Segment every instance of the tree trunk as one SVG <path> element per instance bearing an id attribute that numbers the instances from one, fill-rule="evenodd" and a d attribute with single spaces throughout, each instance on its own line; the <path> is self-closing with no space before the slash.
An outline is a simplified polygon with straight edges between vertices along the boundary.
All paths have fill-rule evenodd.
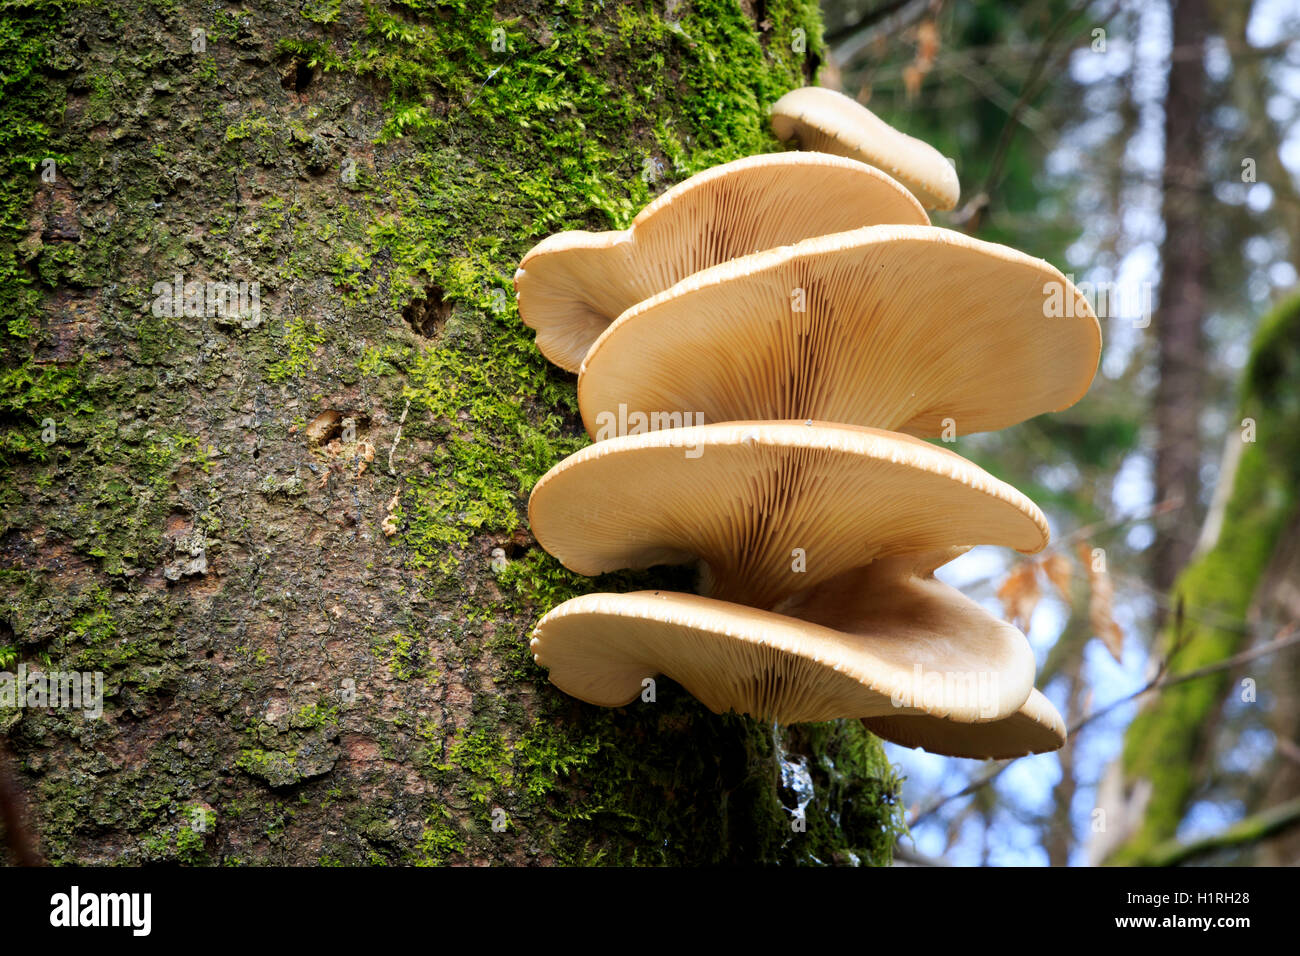
<path id="1" fill-rule="evenodd" d="M 1203 319 L 1205 307 L 1204 176 L 1202 167 L 1204 152 L 1203 116 L 1206 104 L 1203 50 L 1208 29 L 1207 0 L 1172 0 L 1173 49 L 1165 103 L 1165 142 L 1162 211 L 1165 232 L 1161 250 L 1162 274 L 1160 307 L 1152 322 L 1158 345 L 1159 378 L 1154 409 L 1156 435 L 1155 500 L 1181 503 L 1160 529 L 1153 548 L 1152 582 L 1160 593 L 1166 593 L 1193 552 L 1201 510 L 1199 502 L 1201 457 L 1200 420 L 1205 388 Z"/>
<path id="2" fill-rule="evenodd" d="M 232 863 L 887 862 L 900 825 L 897 783 L 877 741 L 852 721 L 781 730 L 734 716 L 715 716 L 665 679 L 654 700 L 611 711 L 583 705 L 555 691 L 528 653 L 527 634 L 539 614 L 587 590 L 684 585 L 679 572 L 582 579 L 563 570 L 525 531 L 526 495 L 539 474 L 583 443 L 573 379 L 544 362 L 515 312 L 509 278 L 527 247 L 559 228 L 618 228 L 671 182 L 718 162 L 777 147 L 766 131 L 765 107 L 810 72 L 821 31 L 814 2 L 548 3 L 253 3 L 238 10 L 190 0 L 154 6 L 131 0 L 94 9 L 40 1 L 10 13 L 1 35 L 7 169 L 3 231 L 4 361 L 0 559 L 0 669 L 103 673 L 106 702 L 97 720 L 70 709 L 0 707 L 27 818 L 47 861 Z M 243 296 L 219 303 L 225 282 Z"/>
<path id="3" fill-rule="evenodd" d="M 1217 535 L 1177 579 L 1173 594 L 1185 606 L 1179 634 L 1176 620 L 1166 629 L 1158 651 L 1166 655 L 1179 644 L 1168 671 L 1171 676 L 1215 664 L 1257 642 L 1272 640 L 1296 619 L 1294 531 L 1300 524 L 1300 299 L 1293 295 L 1260 323 L 1243 379 L 1237 419 L 1251 424 L 1229 435 L 1244 444 L 1224 508 Z M 1285 742 L 1300 736 L 1300 714 L 1294 704 L 1297 653 L 1293 647 L 1272 658 L 1252 662 L 1240 673 L 1223 671 L 1170 687 L 1150 699 L 1127 730 L 1121 762 L 1123 782 L 1120 805 L 1143 805 L 1112 853 L 1112 862 L 1144 862 L 1175 837 L 1183 817 L 1210 775 L 1219 716 L 1230 699 L 1239 707 L 1268 708 L 1267 722 L 1281 744 L 1266 766 L 1250 775 L 1270 781 L 1260 794 L 1262 810 L 1295 796 L 1300 779 L 1287 764 Z M 1288 833 L 1272 840 L 1275 853 L 1294 853 L 1294 837 Z M 1120 820 L 1127 815 L 1118 807 L 1106 807 L 1109 819 Z"/>

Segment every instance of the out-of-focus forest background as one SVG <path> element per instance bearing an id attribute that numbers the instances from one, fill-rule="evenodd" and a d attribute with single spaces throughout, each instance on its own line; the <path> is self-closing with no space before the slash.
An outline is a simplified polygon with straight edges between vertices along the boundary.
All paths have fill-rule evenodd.
<path id="1" fill-rule="evenodd" d="M 584 708 L 551 687 L 528 653 L 527 635 L 542 613 L 591 589 L 637 589 L 567 573 L 527 532 L 527 495 L 542 473 L 584 443 L 573 378 L 546 364 L 506 293 L 524 251 L 560 228 L 619 229 L 658 192 L 708 166 L 775 148 L 763 112 L 783 92 L 815 77 L 953 158 L 963 200 L 933 222 L 1045 258 L 1072 276 L 1094 303 L 1106 343 L 1093 389 L 1074 407 L 948 446 L 1025 492 L 1049 514 L 1054 542 L 1036 557 L 978 547 L 939 574 L 1025 630 L 1039 658 L 1038 682 L 1071 727 L 1064 750 L 1005 763 L 949 759 L 890 746 L 910 827 L 892 857 L 907 864 L 1300 864 L 1300 0 L 822 0 L 823 44 L 812 0 L 250 3 L 0 1 L 0 159 L 8 164 L 0 206 L 0 666 L 103 673 L 108 706 L 94 723 L 67 708 L 11 707 L 1 717 L 0 814 L 14 861 L 287 865 L 888 862 L 898 825 L 893 772 L 855 722 L 780 729 L 708 711 L 672 687 L 650 708 Z M 151 288 L 190 279 L 262 284 L 266 316 L 158 313 Z"/>
<path id="2" fill-rule="evenodd" d="M 1300 212 L 1300 5 L 1293 0 L 1033 0 L 1019 5 L 987 0 L 823 0 L 829 55 L 820 78 L 954 159 L 964 190 L 958 209 L 933 220 L 1047 258 L 1080 283 L 1101 318 L 1105 347 L 1095 385 L 1079 405 L 1002 432 L 960 439 L 956 449 L 1027 492 L 1048 512 L 1054 529 L 1051 550 L 1027 560 L 978 548 L 940 573 L 1025 628 L 1039 657 L 1039 681 L 1072 728 L 1071 740 L 1060 753 L 981 766 L 889 747 L 903 773 L 913 839 L 899 847 L 898 858 L 921 864 L 1300 863 L 1300 530 L 1295 509 L 1300 452 L 1300 299 L 1296 299 Z"/>

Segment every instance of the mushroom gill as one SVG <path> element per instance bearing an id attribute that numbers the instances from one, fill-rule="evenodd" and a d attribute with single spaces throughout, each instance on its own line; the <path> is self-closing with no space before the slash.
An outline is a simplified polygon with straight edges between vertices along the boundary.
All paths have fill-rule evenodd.
<path id="1" fill-rule="evenodd" d="M 628 308 L 696 272 L 737 257 L 812 237 L 882 223 L 929 224 L 925 211 L 906 189 L 878 170 L 853 159 L 816 153 L 793 152 L 749 157 L 706 170 L 673 187 L 643 209 L 627 230 L 603 232 L 568 231 L 549 236 L 525 255 L 514 277 L 521 319 L 536 332 L 537 346 L 548 359 L 569 371 L 577 371 L 588 348 L 611 321 Z"/>
<path id="2" fill-rule="evenodd" d="M 947 449 L 916 438 L 1001 428 L 1078 401 L 1095 375 L 1100 348 L 1099 324 L 1079 292 L 1052 266 L 1012 250 L 933 227 L 893 180 L 810 153 L 821 171 L 869 189 L 868 212 L 844 190 L 813 217 L 796 213 L 793 196 L 819 193 L 799 179 L 800 163 L 763 156 L 699 175 L 646 208 L 626 233 L 562 234 L 538 244 L 517 273 L 521 312 L 548 358 L 580 369 L 580 411 L 595 442 L 556 465 L 536 484 L 529 502 L 529 524 L 542 547 L 580 574 L 698 561 L 704 595 L 657 592 L 585 595 L 563 603 L 542 617 L 531 637 L 534 656 L 561 690 L 602 707 L 628 704 L 659 673 L 670 676 L 709 707 L 787 723 L 855 717 L 884 739 L 959 757 L 1009 757 L 1061 747 L 1066 729 L 1051 703 L 1033 688 L 1034 662 L 1025 635 L 933 576 L 937 567 L 978 543 L 1035 552 L 1048 544 L 1047 519 L 1024 495 Z M 777 135 L 876 164 L 910 188 L 924 205 L 949 209 L 958 198 L 955 171 L 935 150 L 888 127 L 855 103 L 817 89 L 782 97 L 772 112 Z M 1068 318 L 1044 322 L 1052 296 L 1073 302 Z M 828 224 L 837 216 L 870 220 L 839 228 Z"/>
<path id="3" fill-rule="evenodd" d="M 1025 496 L 949 450 L 908 436 L 859 426 L 795 422 L 741 422 L 663 430 L 599 441 L 567 457 L 539 480 L 529 501 L 529 521 L 538 543 L 573 571 L 590 575 L 621 569 L 701 561 L 703 590 L 708 596 L 766 608 L 832 577 L 890 555 L 974 544 L 999 544 L 1032 554 L 1048 541 L 1046 518 Z"/>
<path id="4" fill-rule="evenodd" d="M 726 601 L 672 592 L 636 592 L 629 594 L 589 594 L 561 604 L 538 623 L 530 643 L 536 660 L 549 669 L 551 680 L 568 694 L 601 706 L 622 706 L 641 694 L 647 680 L 665 674 L 718 713 L 733 711 L 766 720 L 793 723 L 846 717 L 885 718 L 901 714 L 966 722 L 1000 720 L 1017 713 L 1032 688 L 1035 661 L 1027 640 L 1016 628 L 985 613 L 978 627 L 939 629 L 921 627 L 887 609 L 859 623 L 859 630 L 843 631 Z M 928 609 L 938 621 L 951 616 L 941 595 Z"/>
<path id="5" fill-rule="evenodd" d="M 812 239 L 713 266 L 626 310 L 600 336 L 587 353 L 579 378 L 579 409 L 593 438 L 622 405 L 632 410 L 687 409 L 707 423 L 769 418 L 812 419 L 893 429 L 922 437 L 939 437 L 948 421 L 964 434 L 1004 428 L 1034 416 L 1072 405 L 1086 392 L 1100 358 L 1100 327 L 1091 307 L 1065 275 L 1041 259 L 936 226 L 882 225 Z M 1044 288 L 1059 289 L 1069 317 L 1045 317 Z"/>

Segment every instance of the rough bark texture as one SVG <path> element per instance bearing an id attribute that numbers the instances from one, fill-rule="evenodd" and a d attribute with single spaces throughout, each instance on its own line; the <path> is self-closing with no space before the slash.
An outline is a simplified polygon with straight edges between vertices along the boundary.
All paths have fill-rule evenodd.
<path id="1" fill-rule="evenodd" d="M 37 708 L 0 709 L 28 815 L 45 858 L 53 862 L 352 863 L 887 861 L 899 828 L 898 786 L 876 740 L 852 722 L 783 730 L 708 712 L 667 680 L 654 701 L 606 712 L 555 692 L 528 655 L 526 635 L 538 615 L 564 598 L 599 588 L 691 584 L 668 573 L 590 581 L 564 572 L 527 534 L 523 508 L 535 478 L 582 442 L 573 378 L 544 363 L 516 315 L 509 279 L 522 252 L 557 228 L 618 228 L 667 183 L 724 160 L 772 148 L 763 108 L 809 72 L 821 31 L 813 2 L 523 3 L 349 2 L 217 4 L 187 0 L 90 5 L 38 0 L 8 8 L 0 33 L 5 175 L 0 285 L 6 323 L 1 397 L 0 666 L 105 672 L 108 697 L 102 719 Z M 166 314 L 154 285 L 186 281 L 260 282 L 261 316 Z M 792 825 L 794 808 L 806 802 L 806 833 Z M 55 158 L 54 182 L 41 180 L 43 157 Z"/>
<path id="2" fill-rule="evenodd" d="M 1166 594 L 1193 551 L 1202 508 L 1199 503 L 1201 458 L 1200 417 L 1204 400 L 1205 379 L 1204 334 L 1206 252 L 1203 227 L 1205 178 L 1202 168 L 1204 149 L 1205 78 L 1202 53 L 1208 28 L 1207 0 L 1173 0 L 1173 53 L 1165 102 L 1165 150 L 1163 176 L 1162 216 L 1165 230 L 1161 250 L 1162 274 L 1159 310 L 1152 320 L 1157 341 L 1159 379 L 1154 404 L 1156 442 L 1155 469 L 1155 501 L 1177 501 L 1182 504 L 1159 530 L 1153 549 L 1152 580 L 1156 590 Z"/>

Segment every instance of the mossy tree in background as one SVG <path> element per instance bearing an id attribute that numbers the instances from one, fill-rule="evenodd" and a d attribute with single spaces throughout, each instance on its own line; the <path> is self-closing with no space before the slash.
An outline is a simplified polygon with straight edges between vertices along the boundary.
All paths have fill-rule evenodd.
<path id="1" fill-rule="evenodd" d="M 1300 617 L 1300 605 L 1295 594 L 1300 498 L 1300 297 L 1291 296 L 1261 322 L 1243 380 L 1239 409 L 1240 431 L 1230 435 L 1236 464 L 1224 478 L 1229 484 L 1214 538 L 1178 578 L 1172 591 L 1182 609 L 1161 636 L 1159 652 L 1168 657 L 1170 677 L 1216 664 L 1253 646 L 1273 640 Z M 1216 796 L 1221 777 L 1232 773 L 1217 766 L 1232 747 L 1219 745 L 1223 729 L 1239 735 L 1243 724 L 1258 726 L 1260 707 L 1268 712 L 1267 728 L 1282 740 L 1295 740 L 1300 731 L 1295 699 L 1297 668 L 1294 651 L 1274 664 L 1259 661 L 1165 689 L 1140 712 L 1126 732 L 1121 766 L 1127 798 L 1138 806 L 1130 831 L 1109 857 L 1115 864 L 1158 861 L 1177 839 L 1179 827 L 1196 799 Z M 1268 808 L 1300 796 L 1300 779 L 1285 753 L 1270 754 L 1267 765 L 1250 767 L 1250 776 L 1269 783 L 1253 788 L 1253 800 Z M 1271 851 L 1273 863 L 1292 860 L 1297 842 L 1293 834 Z M 1262 835 L 1246 832 L 1239 843 L 1251 853 Z"/>

